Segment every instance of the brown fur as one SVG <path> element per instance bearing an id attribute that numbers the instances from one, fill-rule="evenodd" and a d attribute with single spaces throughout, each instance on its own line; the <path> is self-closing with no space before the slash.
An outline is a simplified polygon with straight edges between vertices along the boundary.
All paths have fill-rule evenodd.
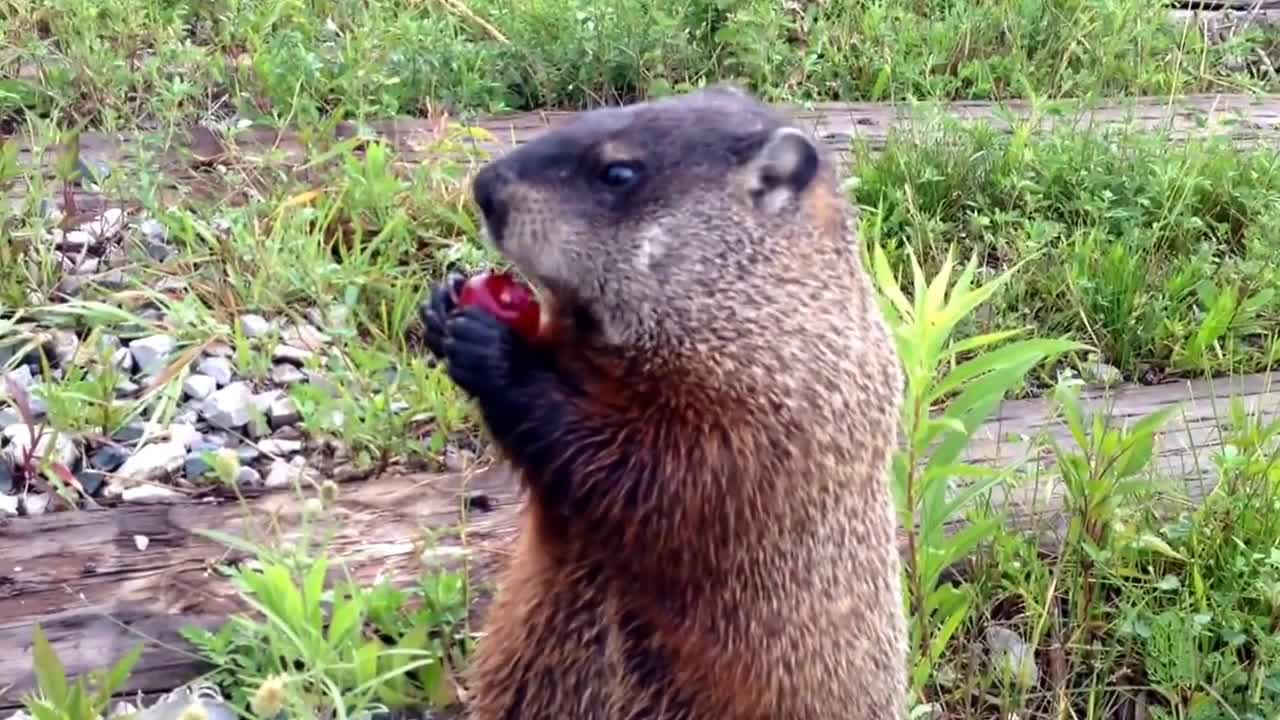
<path id="1" fill-rule="evenodd" d="M 511 390 L 511 407 L 490 400 L 487 419 L 508 418 L 497 443 L 520 468 L 530 491 L 517 548 L 487 617 L 484 636 L 468 672 L 472 720 L 553 719 L 612 720 L 884 720 L 902 717 L 906 688 L 905 630 L 887 468 L 894 447 L 902 383 L 898 362 L 860 260 L 850 212 L 825 151 L 813 179 L 759 194 L 764 142 L 789 122 L 741 92 L 720 88 L 672 99 L 588 113 L 488 166 L 489 181 L 499 178 L 505 222 L 490 229 L 496 246 L 543 291 L 553 315 L 544 349 L 550 381 Z M 643 162 L 643 183 L 623 194 L 600 189 L 592 172 L 615 158 Z"/>

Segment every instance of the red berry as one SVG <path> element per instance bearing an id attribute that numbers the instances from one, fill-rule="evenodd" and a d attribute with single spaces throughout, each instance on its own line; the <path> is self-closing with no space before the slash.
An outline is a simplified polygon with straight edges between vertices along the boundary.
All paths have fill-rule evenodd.
<path id="1" fill-rule="evenodd" d="M 462 288 L 458 302 L 461 307 L 478 306 L 494 315 L 500 320 L 526 338 L 532 340 L 537 336 L 540 325 L 540 309 L 532 291 L 510 274 L 485 272 L 468 279 Z"/>

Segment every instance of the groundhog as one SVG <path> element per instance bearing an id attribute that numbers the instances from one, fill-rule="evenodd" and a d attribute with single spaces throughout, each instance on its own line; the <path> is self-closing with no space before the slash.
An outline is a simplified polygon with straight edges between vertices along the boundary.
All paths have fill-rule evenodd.
<path id="1" fill-rule="evenodd" d="M 489 240 L 537 290 L 545 317 L 541 336 L 527 340 L 481 308 L 457 306 L 461 278 L 453 274 L 434 290 L 422 310 L 428 345 L 456 384 L 476 401 L 488 433 L 527 487 L 519 539 L 467 671 L 469 717 L 480 720 L 895 720 L 903 716 L 906 696 L 906 628 L 888 475 L 903 389 L 899 362 L 860 256 L 852 216 L 829 153 L 786 117 L 735 86 L 720 85 L 681 96 L 586 112 L 482 167 L 472 182 Z"/>

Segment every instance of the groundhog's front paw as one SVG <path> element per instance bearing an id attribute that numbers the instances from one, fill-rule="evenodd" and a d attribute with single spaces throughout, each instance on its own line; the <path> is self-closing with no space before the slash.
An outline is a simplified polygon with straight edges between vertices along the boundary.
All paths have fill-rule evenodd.
<path id="1" fill-rule="evenodd" d="M 483 402 L 501 397 L 510 391 L 517 358 L 522 357 L 523 342 L 512 329 L 490 313 L 479 307 L 468 307 L 453 312 L 447 317 L 443 342 L 443 355 L 450 377 L 461 389 Z"/>
<path id="2" fill-rule="evenodd" d="M 446 322 L 456 307 L 458 298 L 466 279 L 460 275 L 452 273 L 435 288 L 420 309 L 420 318 L 425 328 L 425 343 L 432 354 L 439 360 L 445 360 L 445 340 L 447 333 Z"/>

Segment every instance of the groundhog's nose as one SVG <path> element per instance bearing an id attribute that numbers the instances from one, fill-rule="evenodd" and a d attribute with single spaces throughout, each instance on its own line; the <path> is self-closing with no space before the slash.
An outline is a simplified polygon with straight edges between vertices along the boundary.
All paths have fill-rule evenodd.
<path id="1" fill-rule="evenodd" d="M 504 195 L 504 190 L 509 180 L 504 167 L 497 163 L 488 163 L 473 178 L 472 187 L 473 196 L 482 213 L 493 242 L 500 245 L 507 220 L 508 208 Z"/>

